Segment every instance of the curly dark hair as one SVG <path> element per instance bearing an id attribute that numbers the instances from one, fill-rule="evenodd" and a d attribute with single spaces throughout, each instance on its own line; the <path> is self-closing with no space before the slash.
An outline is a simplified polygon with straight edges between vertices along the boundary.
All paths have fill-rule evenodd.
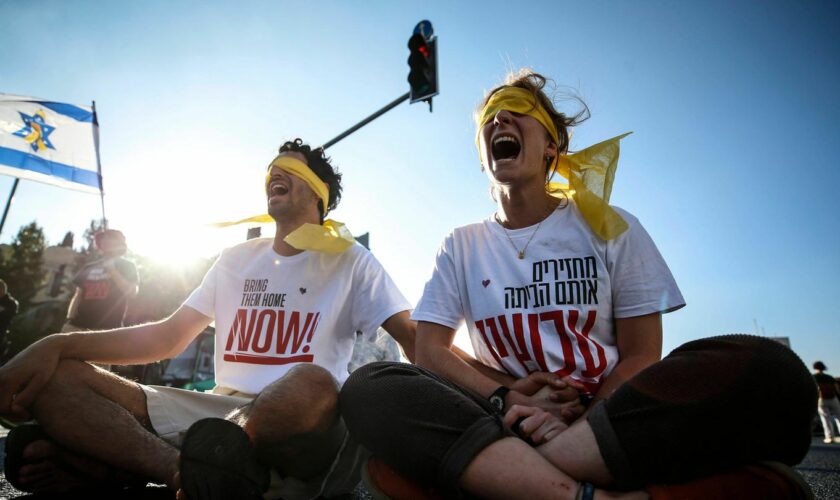
<path id="1" fill-rule="evenodd" d="M 569 128 L 578 125 L 590 117 L 589 109 L 583 100 L 576 96 L 570 96 L 583 107 L 576 115 L 569 116 L 557 110 L 554 103 L 556 99 L 548 95 L 545 89 L 548 82 L 554 83 L 542 75 L 524 67 L 517 72 L 508 74 L 503 84 L 496 87 L 487 93 L 477 110 L 476 117 L 477 120 L 481 111 L 489 100 L 494 94 L 507 87 L 515 87 L 525 89 L 534 95 L 536 101 L 543 106 L 551 118 L 558 132 L 560 144 L 557 144 L 558 152 L 563 155 L 569 152 Z M 546 168 L 550 167 L 551 161 L 546 162 Z"/>
<path id="2" fill-rule="evenodd" d="M 323 149 L 319 148 L 313 149 L 299 138 L 290 141 L 286 141 L 279 149 L 279 153 L 294 152 L 301 154 L 306 158 L 306 162 L 310 169 L 324 182 L 329 186 L 329 198 L 326 213 L 335 209 L 341 199 L 342 189 L 341 182 L 342 174 L 330 164 L 331 158 L 326 156 Z M 322 222 L 324 218 L 325 213 L 322 200 L 319 200 L 318 207 Z"/>

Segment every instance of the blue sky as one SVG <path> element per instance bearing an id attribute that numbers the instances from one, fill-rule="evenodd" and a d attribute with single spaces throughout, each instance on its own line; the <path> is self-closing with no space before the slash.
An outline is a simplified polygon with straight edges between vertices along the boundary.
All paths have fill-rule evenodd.
<path id="1" fill-rule="evenodd" d="M 0 91 L 78 104 L 97 101 L 107 213 L 112 227 L 123 228 L 134 251 L 175 260 L 211 255 L 243 238 L 245 229 L 214 230 L 205 223 L 257 214 L 265 208 L 261 187 L 264 168 L 284 139 L 298 136 L 320 145 L 407 90 L 407 40 L 416 21 L 430 19 L 439 38 L 441 92 L 430 115 L 424 105 L 402 105 L 328 150 L 345 176 L 345 196 L 334 216 L 357 234 L 370 231 L 372 248 L 411 301 L 417 300 L 430 273 L 437 246 L 451 228 L 484 218 L 494 210 L 476 155 L 471 113 L 484 92 L 500 82 L 507 70 L 529 66 L 556 80 L 561 91 L 577 93 L 591 108 L 592 118 L 575 131 L 572 148 L 580 148 L 629 130 L 636 132 L 625 141 L 611 202 L 636 214 L 656 241 L 687 299 L 688 307 L 665 317 L 665 352 L 690 339 L 732 332 L 756 332 L 790 337 L 793 347 L 808 364 L 819 358 L 840 374 L 840 328 L 834 315 L 840 307 L 840 203 L 836 191 L 840 175 L 833 149 L 840 136 L 840 6 L 834 1 L 688 2 L 458 2 L 217 2 L 213 1 L 77 2 L 0 0 Z M 100 216 L 98 197 L 22 181 L 0 241 L 8 242 L 22 224 L 37 219 L 53 244 L 69 229 L 80 235 L 90 220 Z M 4 200 L 13 179 L 1 177 L 0 194 Z"/>

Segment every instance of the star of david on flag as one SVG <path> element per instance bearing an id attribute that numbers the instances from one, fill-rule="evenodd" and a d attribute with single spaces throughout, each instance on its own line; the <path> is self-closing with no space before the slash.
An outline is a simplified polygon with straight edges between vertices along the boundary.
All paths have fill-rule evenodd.
<path id="1" fill-rule="evenodd" d="M 102 185 L 98 159 L 98 128 L 94 108 L 6 94 L 0 94 L 0 173 L 16 177 L 93 193 L 100 193 Z"/>
<path id="2" fill-rule="evenodd" d="M 49 139 L 49 135 L 56 129 L 45 122 L 46 118 L 43 110 L 39 110 L 32 116 L 19 112 L 19 114 L 25 126 L 20 130 L 13 134 L 19 137 L 22 137 L 29 143 L 32 150 L 36 152 L 42 151 L 46 149 L 55 149 Z"/>

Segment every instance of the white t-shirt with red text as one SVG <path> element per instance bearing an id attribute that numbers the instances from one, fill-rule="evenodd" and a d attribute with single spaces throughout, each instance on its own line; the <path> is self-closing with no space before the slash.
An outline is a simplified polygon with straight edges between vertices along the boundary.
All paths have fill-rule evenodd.
<path id="1" fill-rule="evenodd" d="M 579 380 L 594 394 L 618 361 L 614 319 L 675 310 L 686 305 L 669 269 L 650 237 L 635 217 L 616 207 L 630 228 L 614 240 L 604 241 L 593 233 L 573 202 L 564 207 L 556 209 L 541 225 L 507 231 L 491 217 L 479 223 L 457 228 L 446 238 L 438 252 L 435 269 L 412 316 L 413 320 L 434 322 L 457 330 L 465 319 L 476 356 L 484 364 L 521 378 L 534 371 L 548 371 Z M 525 257 L 521 261 L 516 253 L 527 245 Z"/>
<path id="2" fill-rule="evenodd" d="M 186 301 L 186 305 L 215 320 L 215 372 L 217 385 L 256 395 L 267 385 L 281 377 L 292 367 L 301 363 L 314 363 L 326 369 L 341 383 L 346 380 L 356 332 L 373 333 L 386 319 L 399 312 L 409 310 L 410 306 L 381 265 L 369 251 L 357 243 L 341 254 L 306 251 L 291 257 L 279 256 L 272 248 L 273 239 L 264 238 L 251 240 L 223 251 L 200 285 Z"/>

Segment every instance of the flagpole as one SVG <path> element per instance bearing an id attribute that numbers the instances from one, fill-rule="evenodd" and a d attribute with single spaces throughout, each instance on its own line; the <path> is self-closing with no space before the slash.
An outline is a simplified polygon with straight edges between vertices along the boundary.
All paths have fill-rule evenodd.
<path id="1" fill-rule="evenodd" d="M 2 220 L 0 220 L 0 235 L 2 232 L 14 196 L 19 183 L 20 179 L 16 177 L 13 184 L 12 188 L 3 213 Z"/>
<path id="2" fill-rule="evenodd" d="M 104 188 L 101 164 L 99 150 L 99 127 L 95 104 L 95 99 L 92 103 L 93 120 L 94 130 L 93 130 L 97 164 L 97 169 L 101 201 L 102 219 L 103 229 L 108 229 L 106 214 L 105 216 Z"/>

